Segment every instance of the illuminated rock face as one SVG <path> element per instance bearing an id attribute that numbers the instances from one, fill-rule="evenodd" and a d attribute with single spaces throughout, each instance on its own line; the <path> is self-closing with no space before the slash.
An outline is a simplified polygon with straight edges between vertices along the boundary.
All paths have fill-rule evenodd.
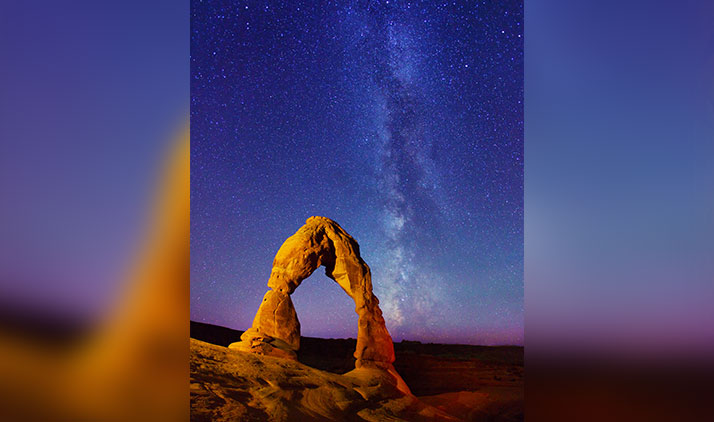
<path id="1" fill-rule="evenodd" d="M 355 302 L 358 319 L 357 347 L 355 353 L 356 367 L 377 367 L 393 371 L 394 352 L 392 340 L 386 328 L 377 297 L 373 294 L 370 269 L 360 256 L 358 243 L 335 222 L 325 217 L 310 217 L 300 229 L 283 243 L 275 257 L 268 285 L 271 289 L 266 294 L 254 319 L 252 327 L 241 336 L 241 341 L 228 346 L 235 349 L 296 360 L 296 352 L 299 348 L 300 325 L 290 297 L 296 288 L 320 266 L 325 266 L 327 276 L 336 281 Z"/>

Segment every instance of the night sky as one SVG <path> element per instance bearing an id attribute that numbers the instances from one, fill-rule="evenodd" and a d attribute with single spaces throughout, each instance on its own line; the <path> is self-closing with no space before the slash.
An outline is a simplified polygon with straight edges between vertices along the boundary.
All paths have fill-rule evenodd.
<path id="1" fill-rule="evenodd" d="M 334 219 L 359 242 L 363 259 L 371 266 L 374 286 L 393 340 L 479 344 L 523 344 L 523 11 L 521 2 L 413 2 L 391 1 L 321 2 L 204 2 L 193 0 L 191 20 L 191 319 L 244 330 L 249 327 L 267 286 L 273 257 L 284 240 L 315 214 Z M 357 320 L 353 301 L 319 269 L 292 294 L 304 336 L 356 338 Z"/>

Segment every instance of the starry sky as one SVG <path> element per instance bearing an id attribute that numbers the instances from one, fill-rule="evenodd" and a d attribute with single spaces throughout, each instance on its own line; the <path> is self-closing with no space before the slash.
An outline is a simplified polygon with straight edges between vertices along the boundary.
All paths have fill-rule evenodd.
<path id="1" fill-rule="evenodd" d="M 393 340 L 475 344 L 523 344 L 523 2 L 311 1 L 257 1 L 215 2 L 192 0 L 191 9 L 191 319 L 243 330 L 249 327 L 266 289 L 273 257 L 284 240 L 314 214 L 333 218 L 359 242 L 362 256 L 372 269 L 372 281 Z M 304 335 L 331 338 L 357 337 L 357 318 L 353 301 L 319 269 L 292 295 Z"/>

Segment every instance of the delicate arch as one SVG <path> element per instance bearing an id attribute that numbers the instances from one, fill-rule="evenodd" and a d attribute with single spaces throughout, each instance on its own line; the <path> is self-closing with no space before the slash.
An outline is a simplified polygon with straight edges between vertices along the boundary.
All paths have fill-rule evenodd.
<path id="1" fill-rule="evenodd" d="M 335 222 L 327 217 L 310 217 L 299 230 L 285 241 L 276 254 L 268 285 L 270 289 L 266 294 L 255 316 L 252 327 L 241 336 L 241 342 L 233 343 L 229 347 L 251 352 L 296 359 L 296 353 L 299 348 L 300 325 L 290 297 L 296 288 L 320 266 L 325 266 L 326 275 L 338 283 L 355 302 L 358 319 L 357 347 L 355 351 L 356 367 L 371 366 L 390 368 L 394 358 L 394 350 L 392 340 L 386 328 L 377 297 L 373 294 L 370 269 L 360 256 L 358 243 Z"/>

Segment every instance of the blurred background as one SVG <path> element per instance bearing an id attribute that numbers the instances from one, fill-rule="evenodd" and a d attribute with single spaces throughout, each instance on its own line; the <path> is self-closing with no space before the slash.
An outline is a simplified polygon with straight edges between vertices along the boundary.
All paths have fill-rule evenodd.
<path id="1" fill-rule="evenodd" d="M 100 316 L 115 296 L 118 281 L 126 277 L 127 265 L 143 233 L 148 206 L 156 190 L 158 171 L 173 139 L 186 123 L 188 108 L 188 7 L 175 7 L 176 2 L 79 2 L 73 4 L 4 2 L 0 11 L 3 57 L 0 104 L 0 195 L 3 204 L 0 222 L 0 300 L 3 311 L 28 311 L 62 315 L 81 324 Z"/>
<path id="2" fill-rule="evenodd" d="M 188 212 L 189 6 L 187 2 L 155 1 L 2 2 L 0 9 L 0 230 L 0 420 L 157 420 L 188 419 Z"/>
<path id="3" fill-rule="evenodd" d="M 714 298 L 714 50 L 714 4 L 706 1 L 665 4 L 646 2 L 589 2 L 527 1 L 528 17 L 526 85 L 527 153 L 526 229 L 529 351 L 534 353 L 552 346 L 586 349 L 620 355 L 665 355 L 681 353 L 711 356 L 714 348 L 714 308 L 709 306 Z"/>
<path id="4" fill-rule="evenodd" d="M 531 0 L 525 2 L 525 268 L 527 413 L 532 420 L 698 420 L 709 413 L 714 337 L 714 194 L 714 3 L 701 0 L 676 2 Z M 188 418 L 188 176 L 189 2 L 149 1 L 3 3 L 0 8 L 0 356 L 0 420 L 128 420 Z"/>
<path id="5" fill-rule="evenodd" d="M 545 420 L 699 420 L 712 413 L 710 396 L 714 350 L 714 156 L 714 3 L 710 1 L 592 1 L 530 0 L 525 2 L 525 264 L 527 417 Z"/>

